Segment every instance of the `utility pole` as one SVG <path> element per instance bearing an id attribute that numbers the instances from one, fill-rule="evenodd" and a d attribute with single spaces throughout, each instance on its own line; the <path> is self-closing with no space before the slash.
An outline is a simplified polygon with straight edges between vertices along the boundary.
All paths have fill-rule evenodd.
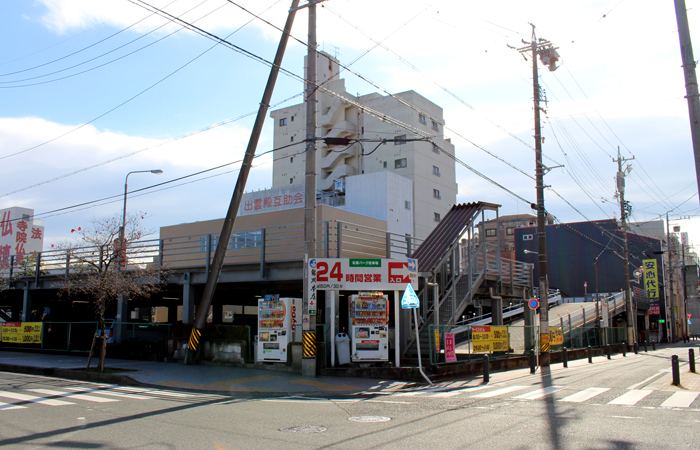
<path id="1" fill-rule="evenodd" d="M 316 310 L 317 292 L 311 292 L 309 284 L 309 260 L 316 257 L 316 195 L 317 187 L 316 176 L 317 164 L 315 139 L 316 135 L 316 122 L 317 88 L 316 84 L 317 68 L 316 15 L 316 4 L 325 0 L 310 0 L 307 5 L 308 9 L 308 41 L 306 83 L 305 91 L 306 113 L 305 182 L 305 205 L 304 226 L 305 248 L 303 307 L 303 336 L 304 348 L 302 360 L 302 377 L 316 377 L 316 349 L 315 345 L 316 337 Z"/>
<path id="2" fill-rule="evenodd" d="M 550 365 L 550 342 L 548 311 L 548 283 L 546 245 L 546 233 L 545 228 L 547 215 L 544 205 L 544 186 L 543 177 L 545 168 L 542 162 L 542 145 L 540 116 L 542 91 L 539 85 L 537 55 L 541 59 L 543 64 L 547 65 L 550 71 L 556 70 L 559 56 L 551 42 L 536 37 L 534 24 L 530 24 L 532 28 L 532 39 L 530 43 L 523 40 L 521 41 L 528 46 L 517 49 L 527 61 L 526 52 L 531 54 L 533 70 L 533 89 L 535 132 L 536 179 L 537 201 L 537 216 L 539 289 L 540 315 L 540 366 L 545 367 Z"/>
<path id="3" fill-rule="evenodd" d="M 201 339 L 202 334 L 220 275 L 232 232 L 246 184 L 264 122 L 268 111 L 271 98 L 290 34 L 299 0 L 293 0 L 278 47 L 256 118 L 232 197 L 224 222 L 217 246 L 207 278 L 203 294 L 198 306 L 185 357 L 184 364 L 194 364 Z"/>
<path id="4" fill-rule="evenodd" d="M 676 342 L 674 306 L 675 305 L 673 291 L 673 273 L 672 254 L 668 211 L 666 214 L 667 236 L 667 250 L 668 254 L 667 259 L 667 269 L 669 276 L 669 300 L 671 316 L 670 320 L 671 324 L 668 324 L 668 315 L 667 318 L 667 327 L 670 327 L 671 335 L 671 342 Z"/>
<path id="5" fill-rule="evenodd" d="M 698 83 L 696 73 L 696 62 L 694 59 L 689 30 L 685 0 L 674 0 L 675 5 L 682 59 L 682 66 L 684 70 L 688 106 L 695 163 L 697 184 L 700 190 L 700 95 L 698 89 Z"/>
<path id="6" fill-rule="evenodd" d="M 622 163 L 634 159 L 634 157 L 627 159 L 622 158 L 620 154 L 620 149 L 618 145 L 618 159 L 612 161 L 618 163 L 617 182 L 617 189 L 620 199 L 621 225 L 623 236 L 623 246 L 624 268 L 623 272 L 625 283 L 625 294 L 627 314 L 627 328 L 628 344 L 633 346 L 636 342 L 636 312 L 633 307 L 633 302 L 631 292 L 629 268 L 629 257 L 626 220 L 630 207 L 624 199 L 625 181 L 625 172 L 622 167 Z M 630 169 L 629 165 L 626 169 Z"/>

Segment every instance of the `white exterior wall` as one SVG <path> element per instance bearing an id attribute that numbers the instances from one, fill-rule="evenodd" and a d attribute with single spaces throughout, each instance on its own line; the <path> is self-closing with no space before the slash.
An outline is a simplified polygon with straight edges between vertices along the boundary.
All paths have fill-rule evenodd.
<path id="1" fill-rule="evenodd" d="M 347 98 L 430 134 L 440 150 L 436 153 L 431 142 L 408 142 L 398 145 L 391 141 L 377 147 L 378 143 L 363 141 L 364 157 L 360 143 L 347 147 L 328 147 L 321 141 L 317 141 L 317 190 L 322 191 L 333 191 L 335 179 L 346 178 L 346 197 L 352 195 L 350 181 L 353 176 L 388 171 L 412 181 L 411 216 L 412 236 L 424 240 L 436 225 L 435 214 L 444 217 L 456 200 L 458 186 L 455 179 L 454 147 L 443 135 L 444 122 L 442 109 L 412 90 L 395 95 L 415 108 L 408 107 L 397 99 L 375 93 L 358 97 L 352 96 L 345 91 L 344 80 L 337 78 L 338 69 L 337 62 L 328 55 L 319 52 L 317 65 L 318 79 L 326 82 L 323 86 L 336 92 Z M 317 137 L 344 137 L 368 140 L 393 139 L 404 134 L 408 140 L 421 137 L 362 111 L 330 94 L 320 90 L 318 94 L 317 125 Z M 276 151 L 273 166 L 273 188 L 303 183 L 305 171 L 304 149 L 305 127 L 305 105 L 301 104 L 271 112 L 271 117 L 275 120 L 274 147 L 278 148 L 297 142 L 299 144 Z M 406 168 L 395 168 L 395 161 L 406 158 Z M 434 166 L 439 170 L 439 177 L 433 173 Z M 286 119 L 286 125 L 280 125 L 280 119 Z M 425 123 L 421 123 L 420 116 L 425 116 Z M 439 191 L 439 199 L 434 194 L 434 190 Z M 360 182 L 351 185 L 362 187 Z M 386 195 L 375 192 L 375 196 Z M 437 130 L 432 127 L 435 121 Z"/>

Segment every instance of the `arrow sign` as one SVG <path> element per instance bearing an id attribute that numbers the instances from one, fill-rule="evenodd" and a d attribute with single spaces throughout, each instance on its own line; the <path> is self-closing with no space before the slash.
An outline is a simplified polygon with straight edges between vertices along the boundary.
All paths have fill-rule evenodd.
<path id="1" fill-rule="evenodd" d="M 414 309 L 419 307 L 419 299 L 412 286 L 409 282 L 402 297 L 401 304 L 401 309 Z"/>

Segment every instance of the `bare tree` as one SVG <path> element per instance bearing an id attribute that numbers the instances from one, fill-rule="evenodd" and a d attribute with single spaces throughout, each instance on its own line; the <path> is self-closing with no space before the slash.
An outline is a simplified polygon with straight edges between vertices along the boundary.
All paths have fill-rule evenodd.
<path id="1" fill-rule="evenodd" d="M 120 242 L 121 215 L 117 215 L 111 217 L 93 220 L 88 227 L 71 230 L 79 235 L 76 240 L 59 244 L 59 248 L 69 252 L 71 266 L 60 294 L 68 296 L 83 295 L 87 296 L 95 310 L 101 333 L 97 334 L 93 340 L 93 346 L 98 339 L 101 344 L 99 370 L 103 372 L 106 349 L 105 315 L 110 304 L 118 298 L 120 294 L 127 298 L 147 297 L 163 289 L 165 273 L 157 261 L 157 251 L 151 247 L 139 245 L 139 240 L 148 233 L 141 226 L 142 215 L 127 215 L 124 243 Z"/>

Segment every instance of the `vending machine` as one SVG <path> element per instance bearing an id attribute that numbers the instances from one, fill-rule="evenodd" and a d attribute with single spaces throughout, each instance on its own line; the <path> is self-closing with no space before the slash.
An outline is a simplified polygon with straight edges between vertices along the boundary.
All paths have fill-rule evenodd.
<path id="1" fill-rule="evenodd" d="M 389 302 L 387 296 L 380 292 L 361 292 L 350 297 L 349 308 L 351 343 L 351 358 L 353 362 L 360 361 L 388 361 L 389 354 L 388 335 Z"/>
<path id="2" fill-rule="evenodd" d="M 298 322 L 301 311 L 302 299 L 290 298 L 281 298 L 277 295 L 266 295 L 264 299 L 258 299 L 258 332 L 257 361 L 287 362 L 287 343 L 293 340 L 294 327 Z"/>

